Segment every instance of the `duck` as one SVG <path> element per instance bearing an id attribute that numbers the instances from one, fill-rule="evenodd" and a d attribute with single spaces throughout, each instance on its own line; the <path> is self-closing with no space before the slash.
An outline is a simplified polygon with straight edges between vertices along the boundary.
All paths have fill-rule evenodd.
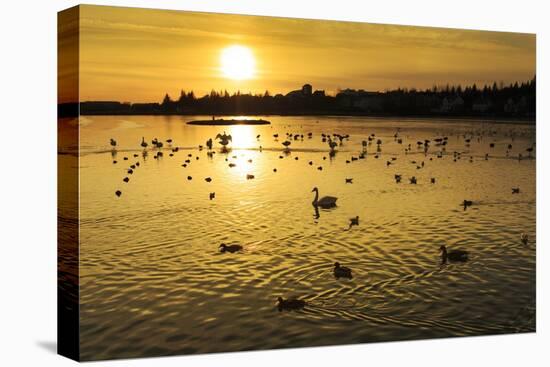
<path id="1" fill-rule="evenodd" d="M 436 178 L 433 178 L 433 176 L 430 180 L 431 184 L 435 184 L 436 182 Z"/>
<path id="2" fill-rule="evenodd" d="M 440 248 L 442 260 L 442 263 L 446 263 L 447 261 L 454 262 L 464 262 L 468 261 L 468 252 L 463 250 L 455 249 L 448 251 L 445 245 L 441 245 Z"/>
<path id="3" fill-rule="evenodd" d="M 147 148 L 148 144 L 149 143 L 145 142 L 144 137 L 142 137 L 141 147 L 146 148 Z"/>
<path id="4" fill-rule="evenodd" d="M 464 200 L 463 203 L 464 210 L 468 209 L 466 208 L 473 205 L 473 201 L 468 200 Z"/>
<path id="5" fill-rule="evenodd" d="M 227 252 L 234 253 L 242 250 L 243 248 L 242 246 L 237 244 L 227 245 L 223 243 L 219 246 L 220 252 Z"/>
<path id="6" fill-rule="evenodd" d="M 251 174 L 247 174 L 246 177 L 247 180 L 254 179 L 255 177 L 255 176 Z"/>
<path id="7" fill-rule="evenodd" d="M 520 189 L 519 187 L 517 188 L 512 188 L 512 194 L 518 194 L 520 193 Z"/>
<path id="8" fill-rule="evenodd" d="M 529 241 L 529 238 L 527 234 L 526 233 L 522 233 L 521 236 L 521 240 L 524 245 L 527 245 Z"/>
<path id="9" fill-rule="evenodd" d="M 410 180 L 410 184 L 417 184 L 417 180 L 415 176 L 412 177 L 408 180 Z"/>
<path id="10" fill-rule="evenodd" d="M 126 177 L 122 180 L 126 183 L 130 182 L 129 181 L 129 178 L 127 177 Z"/>
<path id="11" fill-rule="evenodd" d="M 119 190 L 118 189 L 115 193 L 116 196 L 119 197 L 121 196 L 122 192 Z"/>
<path id="12" fill-rule="evenodd" d="M 348 183 L 352 184 L 350 183 L 353 183 L 353 178 L 345 178 L 345 182 L 346 184 Z"/>
<path id="13" fill-rule="evenodd" d="M 215 192 L 211 192 L 209 195 L 209 199 L 212 200 L 215 198 Z"/>
<path id="14" fill-rule="evenodd" d="M 279 311 L 288 310 L 299 310 L 303 309 L 307 305 L 306 301 L 294 298 L 292 299 L 286 299 L 286 300 L 281 297 L 278 297 L 277 302 L 277 306 L 279 310 Z"/>
<path id="15" fill-rule="evenodd" d="M 112 137 L 110 140 L 110 144 L 111 146 L 116 147 L 117 144 L 116 139 L 115 141 Z"/>
<path id="16" fill-rule="evenodd" d="M 359 225 L 359 216 L 355 216 L 357 217 L 351 218 L 348 220 L 350 221 L 349 228 L 347 229 L 351 229 L 355 224 L 355 226 Z"/>
<path id="17" fill-rule="evenodd" d="M 402 178 L 402 175 L 398 174 L 395 174 L 394 176 L 396 183 L 400 183 Z"/>
<path id="18" fill-rule="evenodd" d="M 212 178 L 208 177 L 204 179 L 206 180 L 205 181 L 208 183 L 210 183 L 212 180 Z"/>
<path id="19" fill-rule="evenodd" d="M 343 278 L 352 279 L 352 272 L 350 268 L 343 266 L 341 266 L 339 262 L 335 262 L 334 265 L 334 270 L 333 270 L 335 278 Z"/>
<path id="20" fill-rule="evenodd" d="M 312 205 L 316 207 L 327 208 L 331 208 L 336 206 L 337 197 L 327 196 L 325 196 L 320 199 L 319 198 L 319 191 L 317 187 L 312 188 L 312 192 L 315 192 L 315 197 L 312 203 Z"/>

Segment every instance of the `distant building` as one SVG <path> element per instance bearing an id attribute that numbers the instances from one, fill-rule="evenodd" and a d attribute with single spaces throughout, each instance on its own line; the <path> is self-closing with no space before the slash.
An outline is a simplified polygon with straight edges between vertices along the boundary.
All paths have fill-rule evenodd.
<path id="1" fill-rule="evenodd" d="M 325 91 L 323 90 L 315 90 L 313 93 L 313 97 L 325 97 Z"/>
<path id="2" fill-rule="evenodd" d="M 287 97 L 310 97 L 312 94 L 312 86 L 309 84 L 304 84 L 301 89 L 297 90 L 294 90 L 286 94 Z"/>
<path id="3" fill-rule="evenodd" d="M 440 108 L 440 112 L 448 113 L 451 112 L 459 112 L 463 109 L 464 105 L 464 101 L 460 96 L 456 96 L 454 97 L 444 98 L 442 102 L 442 104 Z"/>
<path id="4" fill-rule="evenodd" d="M 486 101 L 482 99 L 477 99 L 472 105 L 472 111 L 474 112 L 478 112 L 483 113 L 487 112 L 492 108 L 492 104 L 490 101 Z"/>

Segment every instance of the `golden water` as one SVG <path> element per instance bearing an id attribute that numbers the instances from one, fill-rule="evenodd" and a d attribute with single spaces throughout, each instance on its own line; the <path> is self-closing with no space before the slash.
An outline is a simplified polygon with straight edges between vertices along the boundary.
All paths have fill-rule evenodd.
<path id="1" fill-rule="evenodd" d="M 535 142 L 535 126 L 531 124 L 460 121 L 317 117 L 267 117 L 271 126 L 202 127 L 185 125 L 186 121 L 205 117 L 102 116 L 81 118 L 80 190 L 80 289 L 81 351 L 83 359 L 148 356 L 305 346 L 533 331 L 535 325 L 535 159 L 516 159 Z M 232 135 L 231 153 L 223 154 L 216 142 L 212 159 L 198 145 L 224 131 Z M 440 265 L 439 245 L 470 251 L 468 263 Z M 309 303 L 304 311 L 279 312 L 275 306 L 277 296 L 303 298 Z M 318 187 L 321 195 L 338 196 L 337 208 L 316 212 L 312 205 L 312 187 Z M 369 146 L 366 159 L 345 163 L 363 149 L 360 143 L 373 133 L 382 141 L 380 157 L 375 159 L 376 144 Z M 326 143 L 321 142 L 321 133 L 350 135 L 331 160 Z M 163 141 L 170 138 L 180 150 L 170 157 L 170 146 L 164 142 L 164 156 L 156 160 L 150 142 L 155 137 Z M 334 279 L 331 268 L 336 260 L 353 270 L 353 280 Z M 304 139 L 292 140 L 290 155 L 282 152 L 286 132 L 304 134 Z M 438 159 L 434 138 L 448 135 L 447 153 Z M 243 244 L 243 253 L 219 253 L 221 242 Z M 433 140 L 427 155 L 415 143 L 425 139 Z M 360 224 L 348 230 L 349 218 L 359 215 Z M 142 135 L 149 144 L 145 158 L 140 144 Z M 125 171 L 134 162 L 141 162 L 131 176 Z M 465 211 L 460 202 L 473 199 L 474 204 Z M 530 240 L 526 246 L 520 240 L 521 233 L 528 233 Z M 115 153 L 108 142 L 111 137 L 118 141 Z M 453 161 L 453 151 L 463 152 L 461 160 Z M 403 182 L 395 184 L 395 173 L 403 174 Z M 464 135 L 473 136 L 470 146 L 465 146 Z M 403 145 L 393 138 L 398 128 Z M 408 183 L 413 174 L 418 180 L 417 186 Z M 520 187 L 520 194 L 512 194 L 511 187 Z M 187 158 L 191 161 L 187 168 L 181 166 Z M 345 184 L 345 178 L 353 178 L 353 184 Z M 514 146 L 506 157 L 508 143 Z M 215 199 L 209 200 L 209 192 L 215 192 Z M 387 168 L 391 156 L 397 159 Z M 60 147 L 69 154 L 71 147 Z M 411 153 L 404 152 L 410 142 Z"/>

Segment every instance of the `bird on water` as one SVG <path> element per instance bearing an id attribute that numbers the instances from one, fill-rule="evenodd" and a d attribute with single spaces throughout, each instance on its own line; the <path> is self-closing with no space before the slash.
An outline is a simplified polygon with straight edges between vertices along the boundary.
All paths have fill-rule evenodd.
<path id="1" fill-rule="evenodd" d="M 335 277 L 338 278 L 343 278 L 352 279 L 352 272 L 350 268 L 343 266 L 341 266 L 339 262 L 335 262 L 334 264 L 334 268 L 333 272 Z"/>
<path id="2" fill-rule="evenodd" d="M 278 297 L 277 302 L 277 306 L 279 310 L 279 311 L 288 310 L 288 311 L 293 310 L 299 310 L 303 309 L 307 305 L 306 301 L 294 298 L 292 299 L 286 299 L 286 300 L 281 297 Z"/>
<path id="3" fill-rule="evenodd" d="M 464 262 L 468 261 L 468 252 L 463 250 L 455 249 L 451 250 L 447 250 L 446 246 L 441 244 L 440 248 L 442 261 L 443 264 L 447 263 L 447 261 L 454 262 Z"/>
<path id="4" fill-rule="evenodd" d="M 234 253 L 242 250 L 243 248 L 242 246 L 237 244 L 227 245 L 223 243 L 219 246 L 220 252 L 227 252 Z"/>
<path id="5" fill-rule="evenodd" d="M 315 196 L 312 205 L 316 207 L 320 207 L 325 209 L 327 208 L 331 208 L 336 206 L 337 197 L 327 196 L 325 196 L 320 199 L 319 198 L 319 191 L 317 187 L 314 187 L 312 191 L 313 192 L 315 192 Z"/>

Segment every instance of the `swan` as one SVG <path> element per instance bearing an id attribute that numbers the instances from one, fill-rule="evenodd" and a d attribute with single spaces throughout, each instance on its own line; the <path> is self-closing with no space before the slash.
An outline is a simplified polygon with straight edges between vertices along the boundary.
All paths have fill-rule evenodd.
<path id="1" fill-rule="evenodd" d="M 148 145 L 147 141 L 146 143 L 143 136 L 142 139 L 141 146 L 144 148 L 146 148 Z"/>
<path id="2" fill-rule="evenodd" d="M 234 253 L 242 250 L 243 248 L 242 246 L 237 244 L 229 245 L 223 243 L 219 246 L 220 252 L 229 252 Z"/>
<path id="3" fill-rule="evenodd" d="M 327 196 L 325 196 L 320 199 L 319 198 L 319 191 L 317 187 L 314 187 L 312 191 L 313 192 L 315 192 L 315 197 L 312 203 L 312 205 L 316 207 L 327 208 L 331 208 L 336 206 L 337 197 Z"/>
<path id="4" fill-rule="evenodd" d="M 278 297 L 278 302 L 277 306 L 279 310 L 279 311 L 286 310 L 298 310 L 302 309 L 307 305 L 306 301 L 298 299 L 288 299 L 286 300 L 281 297 Z"/>
<path id="5" fill-rule="evenodd" d="M 447 261 L 448 260 L 452 262 L 466 262 L 468 259 L 468 252 L 463 250 L 456 250 L 458 249 L 447 251 L 446 245 L 441 245 L 440 250 L 442 253 L 441 258 L 442 256 L 442 263 L 446 263 Z"/>
<path id="6" fill-rule="evenodd" d="M 334 276 L 337 278 L 341 278 L 339 277 L 345 278 L 352 279 L 352 273 L 351 269 L 347 267 L 341 266 L 339 262 L 335 262 L 334 265 Z"/>

